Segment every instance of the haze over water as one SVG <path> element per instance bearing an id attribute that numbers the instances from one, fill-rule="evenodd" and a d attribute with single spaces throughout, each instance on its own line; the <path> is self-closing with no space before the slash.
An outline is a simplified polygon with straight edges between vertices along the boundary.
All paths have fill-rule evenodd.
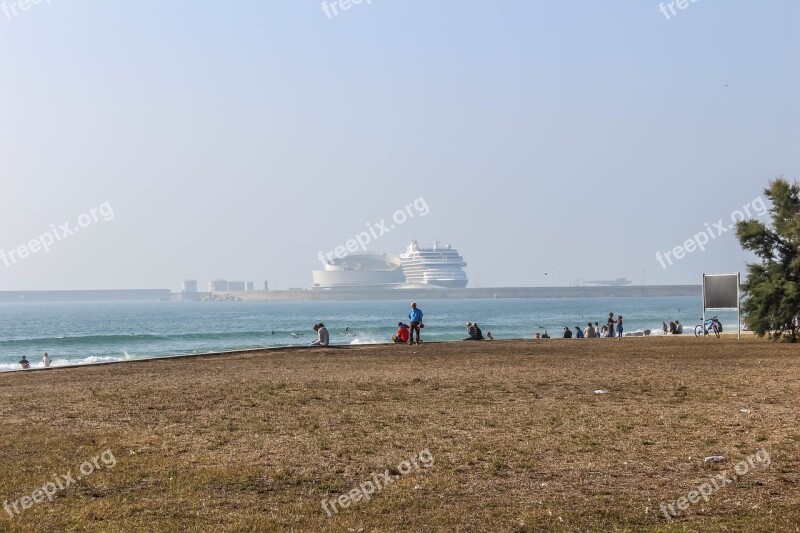
<path id="1" fill-rule="evenodd" d="M 585 280 L 631 279 L 638 284 L 698 284 L 703 272 L 742 272 L 748 259 L 729 230 L 670 264 L 659 264 L 656 254 L 669 252 L 720 219 L 726 228 L 732 214 L 758 197 L 771 177 L 800 177 L 800 58 L 798 2 L 691 2 L 666 17 L 660 1 L 596 2 L 373 0 L 344 8 L 339 0 L 229 3 L 193 1 L 82 2 L 5 0 L 0 15 L 0 171 L 0 290 L 178 288 L 184 279 L 268 280 L 271 288 L 309 287 L 318 252 L 331 250 L 384 221 L 391 227 L 393 214 L 421 196 L 431 212 L 406 221 L 370 242 L 369 250 L 400 254 L 411 240 L 450 242 L 465 258 L 472 286 L 552 286 Z"/>

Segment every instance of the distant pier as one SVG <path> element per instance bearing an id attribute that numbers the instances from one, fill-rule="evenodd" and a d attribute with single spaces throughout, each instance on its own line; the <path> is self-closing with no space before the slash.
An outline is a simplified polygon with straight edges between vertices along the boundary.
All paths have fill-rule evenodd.
<path id="1" fill-rule="evenodd" d="M 171 296 L 170 289 L 131 289 L 129 290 L 56 290 L 34 291 L 0 291 L 0 302 L 48 302 L 71 301 L 124 301 L 169 300 Z"/>
<path id="2" fill-rule="evenodd" d="M 462 288 L 394 288 L 371 289 L 359 288 L 267 290 L 214 292 L 181 292 L 173 293 L 168 289 L 29 291 L 0 291 L 0 302 L 116 301 L 149 301 L 219 299 L 254 301 L 336 301 L 359 300 L 397 300 L 474 299 L 545 298 L 637 297 L 701 296 L 701 285 L 649 285 L 641 286 L 532 287 Z"/>
<path id="3" fill-rule="evenodd" d="M 351 300 L 468 299 L 549 298 L 629 297 L 701 296 L 701 285 L 648 285 L 646 286 L 594 286 L 572 287 L 508 287 L 486 288 L 463 288 L 459 289 L 441 288 L 351 289 L 344 288 L 330 289 L 285 290 L 212 293 L 212 297 L 222 298 L 229 296 L 248 301 L 340 301 Z"/>

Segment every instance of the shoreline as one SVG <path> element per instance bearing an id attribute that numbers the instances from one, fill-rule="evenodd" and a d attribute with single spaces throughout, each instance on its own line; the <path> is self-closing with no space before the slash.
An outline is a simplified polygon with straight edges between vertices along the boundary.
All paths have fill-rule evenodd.
<path id="1" fill-rule="evenodd" d="M 222 357 L 248 354 L 261 355 L 271 352 L 321 350 L 329 349 L 340 350 L 355 350 L 366 347 L 391 346 L 402 346 L 402 344 L 387 342 L 383 343 L 347 344 L 331 344 L 325 347 L 305 345 L 283 346 L 230 350 L 202 353 L 186 353 L 107 361 L 61 365 L 48 367 L 34 367 L 27 369 L 13 369 L 0 371 L 0 375 L 16 373 L 69 369 L 131 363 L 144 363 L 162 360 L 174 360 L 220 356 Z M 442 345 L 467 343 L 471 344 L 524 342 L 541 343 L 547 341 L 592 341 L 592 339 L 566 339 L 559 337 L 552 337 L 548 339 L 522 338 L 506 338 L 481 341 L 481 342 L 458 340 L 450 340 L 423 342 L 423 345 Z M 624 339 L 687 338 L 695 338 L 693 333 L 678 335 L 631 335 L 623 337 Z M 723 332 L 719 336 L 724 337 L 736 335 L 736 332 Z M 754 336 L 753 331 L 742 331 L 742 336 Z"/>

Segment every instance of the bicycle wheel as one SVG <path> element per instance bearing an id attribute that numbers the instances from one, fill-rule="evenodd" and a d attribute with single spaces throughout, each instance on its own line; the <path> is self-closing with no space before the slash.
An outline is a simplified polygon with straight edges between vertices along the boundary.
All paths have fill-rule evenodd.
<path id="1" fill-rule="evenodd" d="M 720 333 L 717 325 L 715 323 L 712 327 L 713 329 L 714 335 L 715 333 L 716 338 L 720 338 Z"/>
<path id="2" fill-rule="evenodd" d="M 694 333 L 696 337 L 700 337 L 701 336 L 703 332 L 703 328 L 701 325 L 697 325 L 694 329 Z"/>

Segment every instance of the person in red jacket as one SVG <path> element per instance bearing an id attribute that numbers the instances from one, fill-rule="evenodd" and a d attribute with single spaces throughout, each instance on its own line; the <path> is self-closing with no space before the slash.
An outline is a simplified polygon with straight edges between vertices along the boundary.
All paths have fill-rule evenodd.
<path id="1" fill-rule="evenodd" d="M 409 332 L 410 334 L 409 326 L 399 321 L 398 325 L 398 329 L 396 335 L 393 335 L 392 338 L 393 342 L 398 343 L 407 343 L 409 339 Z"/>

